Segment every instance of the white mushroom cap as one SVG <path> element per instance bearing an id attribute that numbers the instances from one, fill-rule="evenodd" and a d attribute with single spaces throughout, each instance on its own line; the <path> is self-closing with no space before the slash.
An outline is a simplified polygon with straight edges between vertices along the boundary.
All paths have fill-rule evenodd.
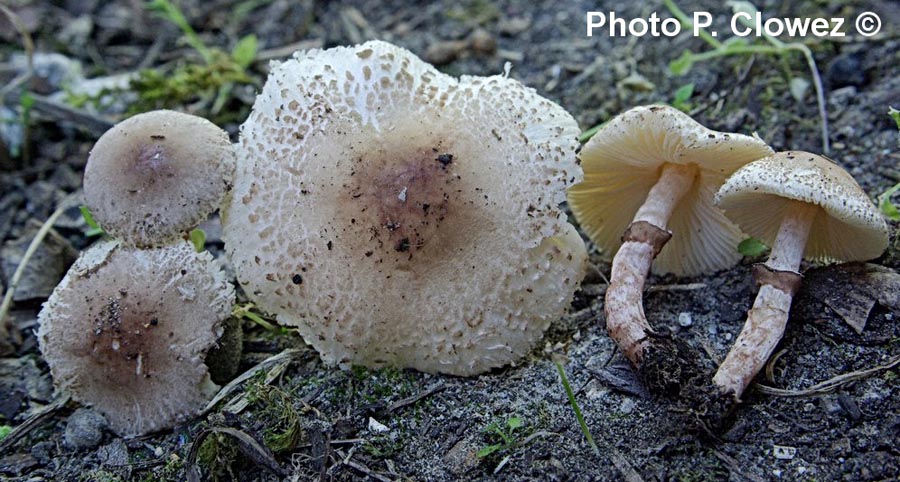
<path id="1" fill-rule="evenodd" d="M 92 149 L 85 170 L 84 183 L 85 199 L 98 223 L 111 235 L 122 238 L 126 243 L 141 246 L 157 246 L 179 238 L 217 209 L 230 188 L 234 169 L 234 152 L 226 132 L 201 117 L 165 110 L 160 110 L 137 115 L 115 125 L 100 138 Z"/>
<path id="2" fill-rule="evenodd" d="M 737 171 L 722 187 L 716 197 L 716 203 L 749 234 L 771 245 L 775 240 L 785 208 L 793 199 L 821 206 L 822 210 L 814 219 L 806 245 L 805 258 L 823 261 L 852 261 L 873 259 L 881 255 L 888 245 L 889 235 L 886 223 L 877 208 L 848 172 L 833 162 L 819 155 L 798 151 L 786 151 L 749 164 Z"/>
<path id="3" fill-rule="evenodd" d="M 639 106 L 614 117 L 587 142 L 579 154 L 586 180 L 570 189 L 568 198 L 570 206 L 585 233 L 610 257 L 622 245 L 621 236 L 659 177 L 662 165 L 666 163 L 693 164 L 698 167 L 698 176 L 693 187 L 677 205 L 667 227 L 674 235 L 654 261 L 652 268 L 655 273 L 672 273 L 689 276 L 720 270 L 731 266 L 741 258 L 736 248 L 742 237 L 740 230 L 713 205 L 713 196 L 728 176 L 744 164 L 771 154 L 772 150 L 759 137 L 717 132 L 706 128 L 676 109 L 666 106 Z"/>
<path id="4" fill-rule="evenodd" d="M 158 249 L 138 250 L 124 247 L 111 240 L 91 247 L 78 259 L 52 294 L 40 313 L 39 342 L 57 388 L 70 393 L 74 399 L 92 405 L 105 415 L 114 431 L 122 436 L 134 436 L 168 427 L 197 413 L 217 388 L 210 380 L 203 357 L 222 333 L 221 322 L 230 315 L 235 292 L 208 253 L 196 253 L 192 245 L 184 241 Z"/>
<path id="5" fill-rule="evenodd" d="M 578 128 L 573 118 L 560 107 L 506 76 L 453 78 L 441 73 L 405 50 L 378 40 L 354 47 L 310 51 L 275 66 L 247 121 L 242 127 L 233 200 L 223 216 L 224 237 L 238 277 L 249 297 L 284 324 L 295 325 L 328 363 L 390 365 L 465 375 L 504 365 L 523 355 L 567 306 L 582 275 L 585 250 L 558 207 L 565 199 L 565 188 L 582 178 L 574 157 Z"/>

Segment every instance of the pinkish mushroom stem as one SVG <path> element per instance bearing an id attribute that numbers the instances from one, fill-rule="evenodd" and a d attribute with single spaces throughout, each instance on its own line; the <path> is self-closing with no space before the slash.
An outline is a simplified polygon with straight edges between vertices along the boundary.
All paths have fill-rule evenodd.
<path id="1" fill-rule="evenodd" d="M 810 229 L 819 210 L 818 206 L 800 201 L 791 201 L 785 210 L 783 218 L 769 258 L 764 266 L 754 267 L 754 278 L 761 286 L 742 330 L 734 345 L 714 376 L 713 381 L 723 393 L 731 393 L 739 402 L 740 396 L 771 355 L 784 333 L 793 297 L 800 284 L 799 267 L 802 259 Z"/>
<path id="2" fill-rule="evenodd" d="M 623 236 L 623 243 L 613 260 L 610 283 L 606 293 L 605 310 L 607 317 L 607 331 L 625 355 L 635 366 L 640 367 L 644 350 L 650 343 L 647 334 L 653 332 L 645 317 L 642 302 L 643 288 L 653 260 L 671 236 L 666 226 L 676 205 L 693 186 L 698 171 L 697 166 L 667 163 L 662 167 L 659 179 L 649 192 L 644 203 L 639 209 Z"/>

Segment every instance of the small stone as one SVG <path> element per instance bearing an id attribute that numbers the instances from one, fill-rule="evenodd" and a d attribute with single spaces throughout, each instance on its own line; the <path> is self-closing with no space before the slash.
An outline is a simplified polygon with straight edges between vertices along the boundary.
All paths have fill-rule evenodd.
<path id="1" fill-rule="evenodd" d="M 469 35 L 469 41 L 471 49 L 482 54 L 491 54 L 495 52 L 497 47 L 496 39 L 486 30 L 482 28 L 477 28 Z"/>
<path id="2" fill-rule="evenodd" d="M 791 460 L 795 457 L 797 450 L 795 447 L 775 445 L 773 445 L 773 454 L 776 459 L 781 460 Z"/>
<path id="3" fill-rule="evenodd" d="M 502 36 L 514 36 L 523 32 L 529 29 L 531 25 L 531 19 L 524 17 L 515 17 L 511 18 L 505 18 L 499 21 L 498 26 L 498 30 Z"/>
<path id="4" fill-rule="evenodd" d="M 368 431 L 375 433 L 381 433 L 389 431 L 389 428 L 385 425 L 379 422 L 373 418 L 369 416 L 368 423 Z"/>
<path id="5" fill-rule="evenodd" d="M 622 401 L 619 408 L 619 412 L 626 415 L 630 414 L 635 410 L 636 403 L 632 398 L 627 398 Z"/>
<path id="6" fill-rule="evenodd" d="M 865 85 L 867 81 L 867 74 L 862 64 L 862 56 L 856 53 L 839 55 L 832 60 L 828 65 L 826 69 L 825 76 L 826 84 L 832 89 L 837 89 L 843 87 L 850 86 L 861 87 Z"/>
<path id="7" fill-rule="evenodd" d="M 686 328 L 692 326 L 693 322 L 691 313 L 687 312 L 681 312 L 678 316 L 678 323 L 680 327 Z"/>
<path id="8" fill-rule="evenodd" d="M 114 466 L 124 466 L 128 464 L 129 453 L 128 448 L 124 441 L 120 438 L 117 438 L 109 444 L 102 446 L 98 451 L 98 457 L 101 465 Z"/>
<path id="9" fill-rule="evenodd" d="M 45 465 L 51 460 L 51 456 L 56 445 L 50 441 L 43 441 L 35 444 L 30 448 L 30 453 L 40 464 Z"/>
<path id="10" fill-rule="evenodd" d="M 436 66 L 440 66 L 448 64 L 456 60 L 460 55 L 469 45 L 469 41 L 456 40 L 458 41 L 440 41 L 429 46 L 424 55 L 424 59 L 428 62 Z"/>
<path id="11" fill-rule="evenodd" d="M 78 409 L 69 416 L 64 435 L 64 440 L 66 445 L 76 450 L 89 450 L 98 446 L 103 438 L 103 431 L 107 426 L 107 421 L 102 415 L 93 410 L 84 408 Z"/>
<path id="12" fill-rule="evenodd" d="M 465 438 L 458 441 L 443 457 L 443 461 L 447 469 L 453 474 L 458 476 L 466 473 L 477 465 L 480 461 L 476 454 L 476 451 L 472 448 L 471 441 Z"/>

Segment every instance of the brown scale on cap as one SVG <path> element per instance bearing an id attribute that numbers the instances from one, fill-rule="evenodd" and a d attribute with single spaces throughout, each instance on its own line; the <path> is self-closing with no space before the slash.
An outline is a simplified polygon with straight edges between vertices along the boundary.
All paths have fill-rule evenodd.
<path id="1" fill-rule="evenodd" d="M 460 178 L 452 168 L 453 155 L 436 147 L 431 149 L 417 150 L 408 155 L 401 154 L 401 162 L 393 159 L 396 154 L 387 155 L 389 158 L 357 159 L 357 169 L 352 174 L 353 183 L 349 189 L 348 210 L 355 215 L 356 225 L 371 237 L 372 242 L 365 251 L 377 251 L 386 259 L 409 260 L 429 243 L 440 240 L 445 220 L 452 208 L 460 186 Z"/>
<path id="2" fill-rule="evenodd" d="M 168 427 L 197 413 L 217 388 L 211 381 L 205 361 L 208 352 L 222 335 L 222 323 L 231 313 L 235 293 L 208 252 L 197 253 L 189 242 L 182 241 L 155 249 L 133 249 L 111 240 L 90 247 L 82 254 L 56 288 L 40 312 L 39 343 L 57 388 L 70 394 L 77 401 L 91 405 L 106 416 L 115 432 L 124 436 L 135 436 Z"/>
<path id="3" fill-rule="evenodd" d="M 168 322 L 160 323 L 159 314 L 142 310 L 140 306 L 142 301 L 131 301 L 137 295 L 132 295 L 130 300 L 126 290 L 119 290 L 119 296 L 108 298 L 106 302 L 100 304 L 101 309 L 93 321 L 93 341 L 90 354 L 103 376 L 109 383 L 122 386 L 133 383 L 136 378 L 150 378 L 155 370 L 154 357 L 159 355 L 154 352 L 153 347 L 164 342 L 165 335 L 163 331 Z"/>

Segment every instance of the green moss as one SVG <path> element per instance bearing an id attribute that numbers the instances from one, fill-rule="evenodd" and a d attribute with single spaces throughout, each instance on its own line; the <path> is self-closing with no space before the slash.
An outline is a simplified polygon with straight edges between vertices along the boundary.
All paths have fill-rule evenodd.
<path id="1" fill-rule="evenodd" d="M 208 471 L 207 477 L 203 480 L 217 481 L 224 480 L 236 480 L 231 467 L 240 455 L 240 451 L 235 441 L 230 437 L 226 435 L 217 433 L 212 433 L 204 439 L 198 451 L 198 463 Z M 154 480 L 174 480 L 162 477 Z"/>
<path id="2" fill-rule="evenodd" d="M 263 378 L 258 378 L 253 382 L 249 383 L 246 390 L 249 399 L 257 408 L 254 412 L 259 419 L 265 421 L 266 428 L 263 433 L 263 441 L 266 446 L 275 453 L 291 451 L 298 445 L 303 433 L 301 426 L 301 414 L 293 403 L 300 398 L 296 394 L 276 386 L 266 385 Z"/>

